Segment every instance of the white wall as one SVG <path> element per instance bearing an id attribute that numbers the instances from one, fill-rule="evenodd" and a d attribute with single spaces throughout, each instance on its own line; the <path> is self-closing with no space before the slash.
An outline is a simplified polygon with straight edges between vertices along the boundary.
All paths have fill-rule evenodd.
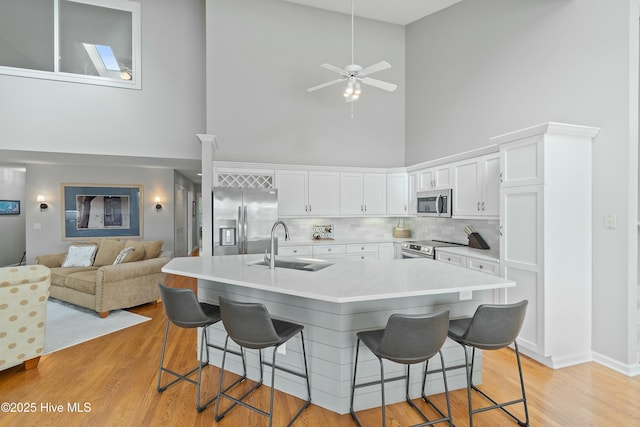
<path id="1" fill-rule="evenodd" d="M 385 167 L 402 166 L 404 161 L 404 27 L 365 19 L 355 19 L 355 62 L 365 67 L 386 59 L 393 68 L 374 74 L 373 78 L 389 81 L 400 85 L 396 92 L 390 93 L 363 85 L 363 93 L 354 106 L 355 117 L 351 119 L 349 106 L 342 97 L 343 85 L 337 85 L 310 93 L 306 89 L 340 76 L 318 66 L 325 62 L 341 67 L 351 63 L 351 37 L 350 16 L 276 0 L 207 0 L 207 133 L 216 135 L 220 146 L 215 159 L 280 163 Z"/>
<path id="2" fill-rule="evenodd" d="M 637 103 L 638 23 L 637 0 L 618 1 L 598 0 L 485 0 L 462 2 L 407 27 L 407 86 L 412 89 L 406 93 L 406 163 L 424 161 L 487 145 L 490 137 L 547 121 L 562 122 L 602 127 L 593 147 L 593 349 L 596 353 L 629 365 L 636 363 L 637 240 Z M 617 214 L 618 226 L 616 230 L 604 230 L 603 219 L 606 213 Z"/>
<path id="3" fill-rule="evenodd" d="M 17 264 L 20 262 L 26 245 L 24 229 L 25 225 L 25 209 L 28 209 L 24 199 L 25 187 L 25 179 L 26 173 L 24 168 L 12 167 L 0 167 L 0 199 L 5 200 L 19 200 L 21 203 L 21 211 L 20 215 L 6 215 L 0 216 L 0 235 L 2 239 L 2 244 L 0 244 L 0 267 Z M 32 202 L 35 206 L 35 197 Z"/>
<path id="4" fill-rule="evenodd" d="M 173 225 L 174 221 L 173 212 L 173 192 L 174 174 L 173 170 L 156 168 L 92 167 L 64 165 L 27 165 L 25 199 L 32 203 L 25 203 L 26 223 L 26 246 L 28 263 L 33 263 L 37 255 L 65 252 L 71 241 L 63 239 L 63 208 L 61 204 L 61 183 L 92 184 L 116 184 L 143 185 L 143 238 L 149 240 L 164 240 L 163 250 L 173 251 L 174 240 Z M 41 212 L 35 200 L 38 194 L 42 194 L 46 197 L 49 207 L 46 211 Z M 154 199 L 158 195 L 162 201 L 163 209 L 156 212 Z M 40 224 L 40 229 L 34 229 L 34 223 Z"/>
<path id="5" fill-rule="evenodd" d="M 186 159 L 200 159 L 200 147 L 194 135 L 205 130 L 204 0 L 141 0 L 142 54 L 142 90 L 134 90 L 0 75 L 0 92 L 4 101 L 0 103 L 0 115 L 2 122 L 0 129 L 0 149 L 71 153 L 106 154 Z"/>

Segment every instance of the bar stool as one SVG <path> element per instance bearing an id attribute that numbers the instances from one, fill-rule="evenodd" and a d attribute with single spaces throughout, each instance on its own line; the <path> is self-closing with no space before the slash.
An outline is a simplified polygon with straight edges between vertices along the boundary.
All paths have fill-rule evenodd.
<path id="1" fill-rule="evenodd" d="M 528 301 L 524 300 L 517 303 L 501 305 L 486 304 L 478 306 L 473 317 L 450 320 L 448 337 L 457 342 L 463 347 L 465 354 L 465 364 L 467 379 L 467 390 L 469 410 L 469 426 L 473 427 L 473 414 L 499 408 L 508 415 L 520 425 L 529 426 L 529 418 L 519 351 L 516 339 L 522 326 L 526 312 Z M 475 352 L 476 348 L 484 350 L 497 350 L 513 344 L 514 345 L 520 381 L 522 397 L 508 402 L 498 403 L 475 385 L 472 378 L 474 366 Z M 477 409 L 472 409 L 471 390 L 476 391 L 493 404 Z M 525 421 L 521 420 L 504 407 L 523 402 L 525 417 Z M 471 362 L 469 361 L 468 348 L 472 348 Z M 447 369 L 454 369 L 462 366 L 457 366 Z"/>
<path id="2" fill-rule="evenodd" d="M 221 296 L 219 299 L 222 321 L 227 333 L 225 343 L 218 389 L 219 398 L 215 407 L 215 420 L 220 421 L 234 406 L 238 404 L 252 410 L 269 418 L 269 426 L 272 425 L 273 417 L 275 369 L 306 379 L 307 399 L 287 425 L 291 425 L 311 403 L 309 378 L 302 325 L 281 320 L 272 319 L 265 306 L 260 303 L 245 303 L 233 301 Z M 222 390 L 224 369 L 229 338 L 243 348 L 258 350 L 260 365 L 260 379 L 258 383 L 239 398 L 233 397 L 226 393 L 229 388 Z M 276 365 L 276 356 L 278 347 L 285 343 L 300 332 L 304 368 L 304 373 L 295 371 Z M 244 399 L 263 384 L 263 365 L 271 366 L 271 383 L 270 406 L 268 412 L 246 403 Z M 223 397 L 235 402 L 220 415 L 219 411 L 220 401 Z M 268 348 L 273 348 L 272 363 L 263 361 L 262 350 Z"/>
<path id="3" fill-rule="evenodd" d="M 451 412 L 446 375 L 444 367 L 444 361 L 441 349 L 446 339 L 449 316 L 449 310 L 443 310 L 427 315 L 416 315 L 394 314 L 390 316 L 385 329 L 357 332 L 356 354 L 351 394 L 350 413 L 357 425 L 362 426 L 354 411 L 354 401 L 355 389 L 380 384 L 381 388 L 382 414 L 382 425 L 386 427 L 385 396 L 384 384 L 388 382 L 405 379 L 406 402 L 422 417 L 425 422 L 415 426 L 426 426 L 444 422 L 452 426 Z M 440 356 L 445 392 L 447 411 L 447 416 L 425 395 L 426 378 L 428 369 L 428 362 L 437 352 Z M 412 401 L 409 395 L 410 373 L 410 365 L 424 362 L 425 366 L 423 375 L 421 397 L 428 404 L 439 414 L 441 418 L 430 421 L 418 408 Z M 380 366 L 380 380 L 356 384 L 356 378 L 360 341 L 378 358 Z M 406 374 L 402 376 L 386 379 L 384 375 L 383 359 L 406 365 Z"/>
<path id="4" fill-rule="evenodd" d="M 165 312 L 167 316 L 160 363 L 158 374 L 157 391 L 161 393 L 171 386 L 180 381 L 185 381 L 197 385 L 196 408 L 199 413 L 216 400 L 217 395 L 202 405 L 201 387 L 202 368 L 209 363 L 209 346 L 224 351 L 222 347 L 209 343 L 207 336 L 207 328 L 221 320 L 220 309 L 217 305 L 199 302 L 191 289 L 181 288 L 170 288 L 160 282 L 159 286 Z M 200 353 L 198 366 L 182 374 L 173 371 L 164 366 L 166 347 L 170 323 L 182 328 L 202 328 L 200 343 Z M 162 375 L 165 372 L 177 378 L 163 386 L 161 385 Z M 243 354 L 244 375 L 229 387 L 232 387 L 246 378 L 246 367 Z M 197 371 L 197 381 L 188 377 Z M 203 362 L 203 355 L 206 351 L 206 361 Z"/>

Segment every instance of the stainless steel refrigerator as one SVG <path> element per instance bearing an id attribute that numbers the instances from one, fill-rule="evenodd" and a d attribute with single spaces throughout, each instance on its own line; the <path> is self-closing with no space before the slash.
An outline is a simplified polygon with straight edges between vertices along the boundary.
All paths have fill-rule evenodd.
<path id="1" fill-rule="evenodd" d="M 213 208 L 213 255 L 227 255 L 263 253 L 269 250 L 271 229 L 274 223 L 278 218 L 278 206 L 277 189 L 253 189 L 218 187 L 214 187 L 212 200 Z"/>

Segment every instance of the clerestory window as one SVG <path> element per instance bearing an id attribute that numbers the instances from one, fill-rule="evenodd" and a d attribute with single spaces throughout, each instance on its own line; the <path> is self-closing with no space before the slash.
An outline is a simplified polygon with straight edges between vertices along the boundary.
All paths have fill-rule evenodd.
<path id="1" fill-rule="evenodd" d="M 0 0 L 0 74 L 138 89 L 141 87 L 140 40 L 140 3 L 124 0 Z"/>

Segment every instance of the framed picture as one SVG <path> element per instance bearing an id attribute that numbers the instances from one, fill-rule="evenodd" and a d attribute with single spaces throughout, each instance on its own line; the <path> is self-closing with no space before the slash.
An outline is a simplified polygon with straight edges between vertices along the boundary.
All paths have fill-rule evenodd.
<path id="1" fill-rule="evenodd" d="M 106 237 L 143 237 L 143 185 L 68 184 L 62 184 L 63 216 L 64 220 L 63 229 L 64 239 Z"/>
<path id="2" fill-rule="evenodd" d="M 20 200 L 0 200 L 0 215 L 20 215 Z"/>

